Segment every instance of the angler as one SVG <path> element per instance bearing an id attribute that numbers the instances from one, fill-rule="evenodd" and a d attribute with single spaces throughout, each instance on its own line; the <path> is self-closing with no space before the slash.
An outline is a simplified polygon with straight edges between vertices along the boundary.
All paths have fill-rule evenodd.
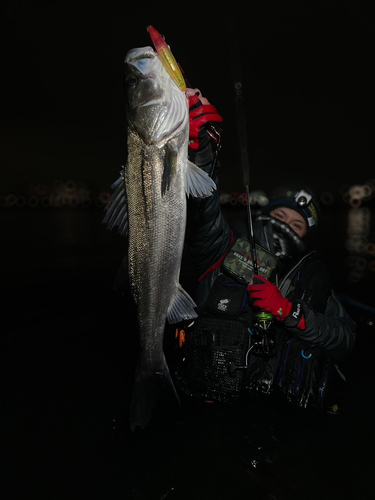
<path id="1" fill-rule="evenodd" d="M 188 249 L 200 276 L 196 299 L 199 316 L 186 331 L 183 361 L 177 370 L 176 375 L 180 389 L 188 394 L 209 400 L 232 401 L 244 396 L 259 393 L 269 394 L 277 392 L 300 407 L 337 411 L 345 379 L 339 365 L 346 361 L 355 343 L 355 323 L 348 315 L 333 289 L 329 271 L 318 258 L 313 248 L 321 217 L 318 200 L 310 188 L 299 184 L 287 183 L 267 204 L 259 209 L 251 223 L 250 232 L 248 220 L 238 220 L 230 227 L 221 213 L 218 190 L 208 199 L 189 199 L 186 240 Z M 187 89 L 190 105 L 190 159 L 207 173 L 212 172 L 217 184 L 219 164 L 216 160 L 217 146 L 220 142 L 221 124 L 209 115 L 210 104 L 197 89 Z"/>

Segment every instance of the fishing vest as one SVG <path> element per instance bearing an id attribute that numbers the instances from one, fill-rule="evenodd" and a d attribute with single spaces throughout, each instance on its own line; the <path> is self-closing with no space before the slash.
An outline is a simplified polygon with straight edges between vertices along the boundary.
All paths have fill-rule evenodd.
<path id="1" fill-rule="evenodd" d="M 227 403 L 261 394 L 283 399 L 299 408 L 318 410 L 322 409 L 335 412 L 341 403 L 342 394 L 345 390 L 343 378 L 326 350 L 318 345 L 313 345 L 288 332 L 281 324 L 274 321 L 267 332 L 267 341 L 272 348 L 271 354 L 254 353 L 255 338 L 259 338 L 254 330 L 255 316 L 253 309 L 249 305 L 246 285 L 227 274 L 221 273 L 213 283 L 204 307 L 197 319 L 185 332 L 185 337 L 183 361 L 176 371 L 176 385 L 186 394 L 206 400 L 215 400 Z M 289 299 L 301 299 L 317 312 L 324 313 L 332 289 L 326 272 L 319 261 L 308 258 L 294 273 L 287 295 Z"/>

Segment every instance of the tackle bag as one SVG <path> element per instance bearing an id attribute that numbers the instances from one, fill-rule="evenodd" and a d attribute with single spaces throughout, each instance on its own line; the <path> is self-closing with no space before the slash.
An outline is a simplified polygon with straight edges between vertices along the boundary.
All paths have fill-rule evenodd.
<path id="1" fill-rule="evenodd" d="M 228 276 L 221 274 L 214 283 L 203 311 L 186 333 L 185 354 L 185 361 L 176 373 L 178 387 L 187 394 L 210 400 L 217 400 L 225 402 L 232 402 L 240 396 L 243 388 L 243 376 L 250 339 L 249 324 L 253 314 L 247 303 L 247 288 Z"/>

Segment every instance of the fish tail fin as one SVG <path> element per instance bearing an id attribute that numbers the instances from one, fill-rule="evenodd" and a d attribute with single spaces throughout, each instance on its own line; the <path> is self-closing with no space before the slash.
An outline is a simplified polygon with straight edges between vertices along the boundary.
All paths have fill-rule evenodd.
<path id="1" fill-rule="evenodd" d="M 133 433 L 137 427 L 144 429 L 148 424 L 151 419 L 153 411 L 160 402 L 167 400 L 176 401 L 179 409 L 181 409 L 180 401 L 170 374 L 165 358 L 163 358 L 163 362 L 159 369 L 155 370 L 154 372 L 144 371 L 137 367 L 135 380 L 130 407 L 129 421 L 131 430 Z"/>
<path id="2" fill-rule="evenodd" d="M 211 196 L 213 191 L 217 189 L 216 184 L 208 174 L 203 170 L 190 161 L 188 159 L 188 167 L 186 170 L 186 191 L 187 195 L 191 195 L 194 197 L 207 197 Z"/>
<path id="3" fill-rule="evenodd" d="M 179 286 L 175 295 L 173 298 L 167 313 L 167 319 L 170 324 L 177 323 L 184 320 L 193 319 L 197 317 L 197 314 L 195 310 L 196 304 L 187 292 L 179 284 Z"/>

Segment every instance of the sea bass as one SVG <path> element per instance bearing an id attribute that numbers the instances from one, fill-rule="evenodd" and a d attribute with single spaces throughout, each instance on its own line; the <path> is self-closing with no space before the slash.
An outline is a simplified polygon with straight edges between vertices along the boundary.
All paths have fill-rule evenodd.
<path id="1" fill-rule="evenodd" d="M 121 234 L 128 236 L 127 272 L 129 277 L 130 289 L 137 306 L 140 346 L 130 411 L 130 426 L 133 431 L 137 426 L 144 428 L 148 423 L 158 400 L 170 394 L 178 398 L 167 364 L 163 350 L 163 341 L 166 318 L 170 324 L 196 317 L 195 303 L 179 283 L 179 278 L 184 242 L 186 221 L 187 195 L 202 197 L 209 196 L 216 187 L 212 179 L 204 172 L 188 160 L 189 115 L 187 97 L 177 86 L 164 68 L 158 56 L 151 47 L 131 49 L 125 57 L 125 72 L 128 157 L 119 179 L 113 185 L 114 192 L 107 206 L 104 221 L 109 229 L 118 226 Z"/>

